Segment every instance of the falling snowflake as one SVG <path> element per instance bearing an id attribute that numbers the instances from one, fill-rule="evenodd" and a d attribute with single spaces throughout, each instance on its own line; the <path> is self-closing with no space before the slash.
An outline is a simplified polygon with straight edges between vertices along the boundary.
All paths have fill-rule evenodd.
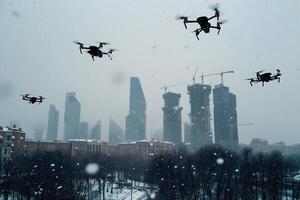
<path id="1" fill-rule="evenodd" d="M 57 189 L 58 190 L 62 188 L 64 186 L 58 186 Z"/>
<path id="2" fill-rule="evenodd" d="M 216 161 L 218 165 L 222 165 L 224 163 L 224 159 L 222 158 L 218 158 Z"/>
<path id="3" fill-rule="evenodd" d="M 99 169 L 99 165 L 96 163 L 89 163 L 86 167 L 85 169 L 86 173 L 91 174 L 89 175 L 93 175 L 97 173 Z"/>
<path id="4" fill-rule="evenodd" d="M 150 196 L 151 199 L 155 199 L 156 195 L 155 193 L 151 193 Z"/>

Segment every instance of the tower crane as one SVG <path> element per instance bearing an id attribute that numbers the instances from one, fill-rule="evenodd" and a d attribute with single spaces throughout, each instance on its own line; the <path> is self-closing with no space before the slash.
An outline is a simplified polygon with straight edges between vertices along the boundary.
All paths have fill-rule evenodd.
<path id="1" fill-rule="evenodd" d="M 224 71 L 223 73 L 223 71 L 219 73 L 206 74 L 205 76 L 202 72 L 201 79 L 201 83 L 204 84 L 204 77 L 211 76 L 220 75 L 221 77 L 221 82 L 222 86 L 224 81 L 223 80 L 223 75 L 229 73 L 234 73 L 234 71 Z"/>
<path id="2" fill-rule="evenodd" d="M 253 126 L 255 124 L 253 123 L 242 123 L 238 124 L 238 126 Z"/>
<path id="3" fill-rule="evenodd" d="M 176 87 L 179 86 L 183 85 L 187 85 L 187 83 L 178 83 L 180 84 L 167 85 L 160 88 L 160 89 L 164 89 L 165 93 L 166 93 L 168 88 Z"/>
<path id="4" fill-rule="evenodd" d="M 193 84 L 195 84 L 195 78 L 197 74 L 199 67 L 197 67 L 195 71 L 194 75 L 192 79 L 193 80 Z"/>

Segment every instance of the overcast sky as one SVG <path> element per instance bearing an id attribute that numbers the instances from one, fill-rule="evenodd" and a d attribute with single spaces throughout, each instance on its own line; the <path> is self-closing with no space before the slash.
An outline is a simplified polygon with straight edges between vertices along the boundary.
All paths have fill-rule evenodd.
<path id="1" fill-rule="evenodd" d="M 272 142 L 284 141 L 289 144 L 300 143 L 300 95 L 299 90 L 300 66 L 299 60 L 300 52 L 300 19 L 299 14 L 300 0 L 249 0 L 245 1 L 229 0 L 221 1 L 222 18 L 229 21 L 223 26 L 219 36 L 214 29 L 210 34 L 201 33 L 199 42 L 191 32 L 198 26 L 190 25 L 186 31 L 181 21 L 173 20 L 177 13 L 194 17 L 214 14 L 208 7 L 217 1 L 193 0 L 84 0 L 0 0 L 0 7 L 0 94 L 0 125 L 7 125 L 10 120 L 19 120 L 23 128 L 30 134 L 35 124 L 44 124 L 46 128 L 49 104 L 55 104 L 60 112 L 60 136 L 62 138 L 65 95 L 66 91 L 75 91 L 81 104 L 81 121 L 88 121 L 92 126 L 99 118 L 103 123 L 103 139 L 107 138 L 108 118 L 113 117 L 123 128 L 129 107 L 129 76 L 136 76 L 140 78 L 147 102 L 147 127 L 148 135 L 155 129 L 162 129 L 162 97 L 163 91 L 159 88 L 165 85 L 187 82 L 191 83 L 195 69 L 199 65 L 199 73 L 196 80 L 200 81 L 200 73 L 211 73 L 223 70 L 235 70 L 234 74 L 225 75 L 225 83 L 237 97 L 238 123 L 254 123 L 254 125 L 239 127 L 240 142 L 249 143 L 253 137 L 265 138 Z M 88 54 L 80 54 L 77 46 L 71 42 L 77 40 L 92 45 L 99 41 L 110 41 L 112 47 L 121 50 L 115 53 L 112 61 L 107 58 L 92 60 Z M 264 69 L 275 72 L 276 68 L 282 69 L 282 83 L 273 82 L 266 85 L 263 89 L 260 84 L 252 88 L 244 79 L 254 75 L 256 71 Z M 182 94 L 181 103 L 183 107 L 183 121 L 188 121 L 189 106 L 186 85 L 169 89 Z M 47 99 L 42 105 L 31 105 L 21 100 L 19 94 L 45 95 Z M 205 82 L 214 85 L 220 83 L 220 76 L 206 78 Z"/>

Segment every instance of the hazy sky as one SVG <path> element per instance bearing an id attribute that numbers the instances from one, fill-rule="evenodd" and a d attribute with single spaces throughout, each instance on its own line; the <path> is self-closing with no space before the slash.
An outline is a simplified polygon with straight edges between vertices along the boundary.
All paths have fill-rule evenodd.
<path id="1" fill-rule="evenodd" d="M 214 14 L 208 7 L 217 1 L 191 0 L 71 0 L 0 0 L 0 88 L 12 87 L 11 94 L 0 95 L 0 125 L 7 125 L 10 120 L 17 119 L 28 133 L 32 133 L 32 129 L 36 124 L 43 123 L 47 127 L 49 104 L 55 104 L 60 112 L 60 134 L 62 134 L 65 95 L 66 91 L 75 91 L 81 104 L 81 120 L 93 124 L 100 119 L 103 123 L 103 137 L 107 138 L 108 118 L 113 117 L 123 128 L 129 105 L 129 76 L 136 76 L 140 78 L 147 102 L 147 126 L 148 136 L 153 129 L 162 129 L 162 109 L 163 103 L 161 86 L 186 82 L 191 83 L 195 68 L 199 65 L 199 72 L 210 73 L 226 70 L 235 70 L 234 74 L 225 75 L 225 83 L 237 97 L 239 123 L 254 123 L 253 126 L 239 127 L 239 135 L 241 143 L 248 143 L 254 137 L 267 138 L 270 142 L 283 141 L 290 144 L 300 143 L 300 93 L 300 71 L 295 70 L 300 67 L 299 59 L 300 53 L 300 19 L 299 14 L 300 0 L 227 0 L 221 1 L 222 18 L 228 20 L 218 36 L 214 30 L 209 34 L 200 34 L 199 42 L 191 32 L 198 26 L 190 25 L 186 31 L 181 21 L 173 20 L 177 13 L 194 17 Z M 112 47 L 120 49 L 114 56 L 112 61 L 107 58 L 92 60 L 88 54 L 80 55 L 78 47 L 73 44 L 74 39 L 89 44 L 94 44 L 98 41 L 110 41 Z M 263 89 L 259 84 L 252 88 L 244 79 L 255 75 L 254 72 L 262 69 L 274 71 L 277 67 L 283 72 L 282 83 L 273 82 L 267 84 Z M 183 121 L 188 120 L 189 106 L 186 85 L 169 89 L 182 94 L 181 104 L 183 108 Z M 19 95 L 26 93 L 47 96 L 46 102 L 40 105 L 31 105 L 21 100 Z M 205 78 L 206 83 L 216 84 L 220 83 L 220 76 Z"/>

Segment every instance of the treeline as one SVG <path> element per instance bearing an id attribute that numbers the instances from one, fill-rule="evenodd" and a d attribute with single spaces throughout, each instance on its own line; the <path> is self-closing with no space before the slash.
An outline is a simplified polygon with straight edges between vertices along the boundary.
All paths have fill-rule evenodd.
<path id="1" fill-rule="evenodd" d="M 195 153 L 191 154 L 182 149 L 178 153 L 167 155 L 167 154 L 155 156 L 147 160 L 142 160 L 132 156 L 119 156 L 96 155 L 84 158 L 71 158 L 58 152 L 46 153 L 38 153 L 34 155 L 14 157 L 11 161 L 3 164 L 0 185 L 0 191 L 5 200 L 10 196 L 11 198 L 28 200 L 32 199 L 51 200 L 69 199 L 76 200 L 96 198 L 105 200 L 105 194 L 114 193 L 117 188 L 120 192 L 124 187 L 131 188 L 134 182 L 142 183 L 141 187 L 146 186 L 155 191 L 155 195 L 151 194 L 151 198 L 166 200 L 233 200 L 237 199 L 250 200 L 256 199 L 269 200 L 283 199 L 287 196 L 291 199 L 300 199 L 300 185 L 293 178 L 300 170 L 300 156 L 287 157 L 278 152 L 273 152 L 269 154 L 256 154 L 245 148 L 240 154 L 215 146 L 207 146 Z M 96 163 L 99 168 L 95 173 L 89 173 L 85 168 L 92 163 Z"/>
<path id="2" fill-rule="evenodd" d="M 116 185 L 121 192 L 124 187 L 130 187 L 133 181 L 137 181 L 142 182 L 148 161 L 144 160 L 140 160 L 132 156 L 120 157 L 95 154 L 89 157 L 80 157 L 74 158 L 64 155 L 59 152 L 48 152 L 46 153 L 37 153 L 33 155 L 27 155 L 15 157 L 9 162 L 3 163 L 3 167 L 0 182 L 0 196 L 6 200 L 10 198 L 14 199 L 27 200 L 37 199 L 38 200 L 78 200 L 89 199 L 92 197 L 105 200 L 105 194 L 113 194 Z M 99 168 L 96 173 L 90 174 L 87 168 L 91 163 L 93 167 L 96 163 Z"/>
<path id="3" fill-rule="evenodd" d="M 300 183 L 292 178 L 298 173 L 300 168 L 299 164 L 300 156 L 286 157 L 279 152 L 273 152 L 269 154 L 254 153 L 249 149 L 245 149 L 239 154 L 214 146 L 208 146 L 193 154 L 189 154 L 184 151 L 176 155 L 163 155 L 156 157 L 152 160 L 151 166 L 147 178 L 148 183 L 159 185 L 159 191 L 157 199 L 172 200 L 170 199 L 192 200 L 190 199 L 199 200 L 236 200 L 240 199 L 245 200 L 252 200 L 259 199 L 263 200 L 300 199 Z"/>

